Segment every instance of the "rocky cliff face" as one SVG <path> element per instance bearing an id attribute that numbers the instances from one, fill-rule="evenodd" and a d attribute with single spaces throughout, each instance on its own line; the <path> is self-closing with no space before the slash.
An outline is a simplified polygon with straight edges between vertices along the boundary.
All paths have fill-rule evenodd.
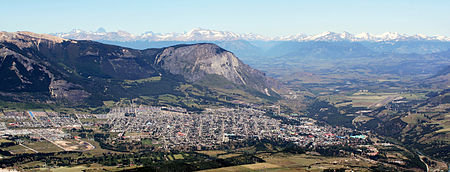
<path id="1" fill-rule="evenodd" d="M 55 71 L 55 69 L 52 65 L 49 57 L 44 55 L 53 50 L 60 49 L 61 45 L 60 44 L 64 42 L 76 42 L 48 35 L 38 34 L 27 32 L 15 32 L 17 33 L 0 32 L 0 91 L 4 92 L 15 93 L 25 92 L 42 93 L 47 94 L 54 98 L 61 99 L 66 99 L 70 101 L 79 101 L 89 96 L 91 94 L 81 88 L 81 86 L 64 80 L 67 79 L 67 73 Z"/>
<path id="2" fill-rule="evenodd" d="M 271 89 L 277 85 L 275 81 L 266 77 L 263 73 L 244 64 L 232 53 L 212 44 L 179 45 L 160 49 L 137 50 L 104 44 L 91 41 L 80 41 L 64 39 L 52 36 L 27 32 L 18 32 L 14 33 L 0 32 L 0 92 L 47 92 L 51 97 L 78 101 L 100 92 L 107 95 L 107 91 L 111 86 L 107 84 L 112 81 L 135 80 L 164 75 L 182 76 L 185 81 L 193 83 L 201 80 L 207 75 L 219 75 L 233 83 L 255 89 L 268 95 L 276 93 Z"/>
<path id="3" fill-rule="evenodd" d="M 10 92 L 33 91 L 41 92 L 45 92 L 49 91 L 49 84 L 53 77 L 53 75 L 48 71 L 46 67 L 40 64 L 34 60 L 17 53 L 7 48 L 4 47 L 0 49 L 0 53 L 3 57 L 1 61 L 0 72 L 0 81 L 2 84 L 1 90 Z"/>
<path id="4" fill-rule="evenodd" d="M 275 86 L 269 78 L 265 77 L 264 73 L 254 69 L 243 63 L 232 53 L 221 48 L 214 44 L 194 44 L 192 45 L 182 45 L 165 48 L 161 53 L 156 56 L 155 61 L 155 65 L 161 66 L 165 70 L 169 71 L 170 73 L 183 75 L 188 81 L 193 82 L 199 81 L 209 74 L 222 76 L 235 84 L 248 86 L 258 90 L 270 96 L 269 90 L 273 91 L 271 87 Z"/>

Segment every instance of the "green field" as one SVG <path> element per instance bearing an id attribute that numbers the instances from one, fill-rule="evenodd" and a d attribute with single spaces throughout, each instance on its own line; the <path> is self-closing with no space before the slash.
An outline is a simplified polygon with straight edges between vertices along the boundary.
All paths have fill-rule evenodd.
<path id="1" fill-rule="evenodd" d="M 51 143 L 47 141 L 43 140 L 44 141 L 40 141 L 27 143 L 25 145 L 41 153 L 55 152 L 64 151 L 64 150 Z"/>
<path id="2" fill-rule="evenodd" d="M 216 157 L 220 154 L 226 154 L 227 152 L 220 150 L 211 150 L 207 151 L 195 151 L 198 153 L 204 154 L 209 156 Z"/>
<path id="3" fill-rule="evenodd" d="M 302 154 L 298 155 L 283 154 L 281 153 L 279 154 L 272 155 L 265 159 L 264 157 L 265 163 L 259 163 L 244 165 L 220 168 L 216 169 L 204 170 L 206 172 L 215 172 L 238 171 L 322 171 L 326 169 L 338 169 L 343 168 L 347 170 L 362 171 L 369 171 L 369 168 L 374 165 L 362 159 L 349 157 L 327 157 Z"/>
<path id="4" fill-rule="evenodd" d="M 86 155 L 91 156 L 102 156 L 105 152 L 105 154 L 112 153 L 119 154 L 123 154 L 122 152 L 118 152 L 104 149 L 101 148 L 98 142 L 91 140 L 86 139 L 82 139 L 80 140 L 85 141 L 91 143 L 94 147 L 95 145 L 95 148 L 87 152 L 86 151 Z"/>
<path id="5" fill-rule="evenodd" d="M 354 107 L 358 107 L 375 108 L 382 106 L 396 99 L 404 98 L 408 100 L 422 100 L 426 99 L 425 93 L 401 93 L 381 92 L 377 93 L 367 92 L 356 92 L 351 94 L 338 94 L 319 96 L 319 99 L 327 101 L 333 104 L 337 107 L 340 107 L 350 105 Z"/>
<path id="6" fill-rule="evenodd" d="M 11 146 L 4 148 L 1 149 L 5 151 L 9 151 L 13 154 L 17 154 L 30 153 L 34 153 L 34 152 L 20 145 L 13 145 L 15 146 Z"/>
<path id="7" fill-rule="evenodd" d="M 161 79 L 161 77 L 159 76 L 154 76 L 156 77 L 152 77 L 136 80 L 125 80 L 124 83 L 127 84 L 139 84 L 143 83 L 148 82 L 160 81 Z"/>
<path id="8" fill-rule="evenodd" d="M 138 167 L 140 166 L 124 167 L 116 167 L 104 166 L 97 164 L 91 164 L 90 166 L 86 166 L 82 165 L 71 167 L 67 167 L 49 168 L 41 168 L 38 170 L 42 171 L 61 172 L 78 172 L 87 171 L 91 172 L 108 171 L 120 171 L 124 170 L 133 169 Z"/>

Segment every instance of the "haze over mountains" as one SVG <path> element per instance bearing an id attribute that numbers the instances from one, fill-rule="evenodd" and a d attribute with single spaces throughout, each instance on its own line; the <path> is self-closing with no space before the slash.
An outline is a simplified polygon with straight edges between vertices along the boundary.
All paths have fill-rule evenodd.
<path id="1" fill-rule="evenodd" d="M 311 41 L 348 41 L 357 42 L 368 41 L 372 42 L 391 41 L 450 41 L 450 37 L 436 35 L 432 36 L 423 35 L 423 34 L 410 35 L 393 32 L 387 32 L 377 35 L 364 32 L 357 34 L 352 34 L 347 32 L 339 33 L 329 31 L 314 35 L 301 34 L 273 37 L 268 37 L 250 33 L 240 34 L 227 31 L 220 31 L 198 28 L 193 29 L 188 32 L 182 33 L 156 33 L 149 31 L 139 35 L 132 34 L 125 31 L 109 32 L 102 28 L 100 28 L 95 32 L 76 29 L 66 33 L 54 33 L 53 35 L 65 38 L 84 40 L 97 40 L 120 41 L 231 41 L 235 40 L 258 41 L 296 41 L 300 42 Z"/>
<path id="2" fill-rule="evenodd" d="M 449 49 L 450 45 L 450 38 L 443 36 L 410 35 L 389 32 L 378 35 L 363 33 L 353 35 L 347 32 L 340 33 L 330 32 L 326 32 L 315 35 L 308 35 L 302 34 L 280 37 L 267 37 L 255 34 L 237 34 L 232 32 L 222 31 L 217 31 L 197 28 L 185 33 L 157 33 L 149 32 L 139 35 L 135 35 L 124 31 L 112 32 L 107 32 L 102 27 L 95 32 L 76 30 L 66 33 L 54 33 L 56 36 L 69 39 L 86 40 L 94 40 L 104 43 L 139 49 L 168 47 L 176 44 L 213 43 L 234 53 L 245 62 L 253 66 L 259 64 L 259 60 L 269 57 L 282 58 L 288 57 L 289 58 L 295 57 L 300 59 L 309 58 L 344 58 L 385 56 L 387 54 L 427 54 L 443 52 Z"/>

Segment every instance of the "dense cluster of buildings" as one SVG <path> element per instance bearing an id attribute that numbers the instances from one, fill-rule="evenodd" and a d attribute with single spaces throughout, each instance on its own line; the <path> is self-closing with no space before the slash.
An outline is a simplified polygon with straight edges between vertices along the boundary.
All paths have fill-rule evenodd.
<path id="1" fill-rule="evenodd" d="M 11 128 L 62 128 L 60 127 L 67 128 L 77 128 L 81 127 L 81 124 L 74 115 L 61 114 L 52 112 L 25 111 L 27 112 L 5 112 L 4 115 L 0 116 L 0 120 L 5 121 L 6 125 L 7 125 Z"/>
<path id="2" fill-rule="evenodd" d="M 314 120 L 307 118 L 303 118 L 286 115 L 282 117 L 297 121 L 299 122 L 294 124 L 286 123 L 279 119 L 272 118 L 267 116 L 264 111 L 250 108 L 231 109 L 227 108 L 213 109 L 208 109 L 201 113 L 189 113 L 182 111 L 175 111 L 158 107 L 148 107 L 139 109 L 127 108 L 116 108 L 106 115 L 108 121 L 106 122 L 111 128 L 110 132 L 117 133 L 119 138 L 137 141 L 143 139 L 152 139 L 155 145 L 161 145 L 162 148 L 167 150 L 176 149 L 208 149 L 227 142 L 240 141 L 244 141 L 249 138 L 260 139 L 271 139 L 282 140 L 295 143 L 302 146 L 311 145 L 315 146 L 326 145 L 333 145 L 342 144 L 351 140 L 350 136 L 353 130 L 342 127 L 334 127 L 323 125 L 317 125 Z"/>
<path id="3" fill-rule="evenodd" d="M 113 108 L 108 114 L 75 114 L 69 115 L 50 112 L 36 112 L 32 111 L 20 112 L 8 112 L 0 117 L 0 135 L 29 135 L 54 140 L 62 139 L 71 136 L 64 132 L 63 128 L 73 128 L 103 126 L 108 126 L 108 133 L 113 133 L 109 139 L 111 143 L 123 141 L 135 142 L 144 139 L 151 139 L 153 144 L 164 150 L 211 149 L 224 143 L 244 141 L 248 139 L 275 139 L 294 143 L 303 146 L 310 145 L 314 146 L 337 145 L 357 139 L 365 139 L 350 137 L 353 130 L 342 127 L 333 127 L 325 125 L 317 125 L 315 120 L 299 116 L 278 114 L 279 118 L 273 118 L 266 115 L 264 111 L 251 108 L 232 109 L 228 108 L 208 109 L 200 113 L 190 113 L 183 108 L 143 106 L 137 107 L 130 106 Z M 283 122 L 282 118 L 297 121 L 296 123 Z"/>

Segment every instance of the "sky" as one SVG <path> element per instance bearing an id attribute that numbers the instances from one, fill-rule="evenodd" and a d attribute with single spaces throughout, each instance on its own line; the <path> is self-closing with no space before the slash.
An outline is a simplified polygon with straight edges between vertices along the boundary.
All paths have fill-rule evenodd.
<path id="1" fill-rule="evenodd" d="M 366 32 L 376 34 L 387 32 L 398 32 L 412 35 L 419 33 L 429 35 L 439 35 L 450 36 L 450 0 L 444 0 L 173 0 L 77 0 L 73 1 L 65 0 L 0 0 L 0 30 L 9 32 L 20 31 L 27 31 L 42 33 L 68 32 L 75 28 L 88 31 L 94 31 L 101 27 L 109 31 L 123 30 L 135 34 L 139 34 L 149 31 L 160 33 L 176 32 L 181 33 L 186 32 L 194 28 L 200 28 L 241 33 L 253 33 L 268 36 L 283 36 L 297 34 L 315 34 L 327 31 L 357 33 Z"/>

